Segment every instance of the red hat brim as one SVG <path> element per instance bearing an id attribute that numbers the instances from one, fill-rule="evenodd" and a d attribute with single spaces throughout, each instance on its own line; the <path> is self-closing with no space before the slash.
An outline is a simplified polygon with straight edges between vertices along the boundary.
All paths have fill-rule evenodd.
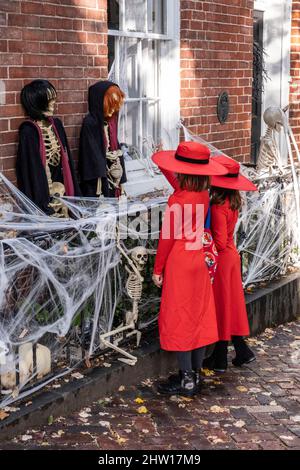
<path id="1" fill-rule="evenodd" d="M 222 165 L 218 163 L 211 158 L 209 159 L 209 163 L 205 164 L 193 163 L 189 163 L 176 160 L 175 156 L 176 152 L 174 151 L 162 151 L 155 153 L 152 157 L 153 162 L 159 167 L 176 173 L 195 175 L 204 175 L 208 176 L 217 175 L 224 175 L 228 173 L 228 170 Z"/>
<path id="2" fill-rule="evenodd" d="M 236 177 L 220 176 L 213 176 L 211 180 L 211 186 L 224 188 L 227 189 L 232 189 L 242 191 L 257 191 L 258 189 L 249 179 L 244 176 L 240 174 Z"/>

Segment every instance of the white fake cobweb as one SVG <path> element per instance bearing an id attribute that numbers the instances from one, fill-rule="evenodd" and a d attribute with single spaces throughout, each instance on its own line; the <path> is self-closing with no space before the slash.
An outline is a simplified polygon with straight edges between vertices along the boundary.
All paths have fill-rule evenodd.
<path id="1" fill-rule="evenodd" d="M 131 305 L 125 290 L 126 274 L 115 239 L 116 226 L 127 234 L 122 241 L 127 250 L 137 245 L 142 245 L 152 250 L 159 233 L 159 214 L 163 211 L 166 200 L 166 194 L 152 194 L 124 202 L 111 199 L 63 198 L 71 214 L 71 219 L 56 219 L 46 216 L 1 174 L 0 181 L 0 366 L 1 385 L 0 407 L 31 394 L 56 378 L 68 373 L 86 358 L 101 353 L 99 335 L 110 331 L 120 323 L 125 312 Z M 277 278 L 288 273 L 292 266 L 296 266 L 299 260 L 299 237 L 293 174 L 287 169 L 283 178 L 276 175 L 260 179 L 258 175 L 254 174 L 260 189 L 260 193 L 247 193 L 244 206 L 237 227 L 237 244 L 243 258 L 243 276 L 245 286 Z M 139 329 L 143 328 L 156 319 L 159 303 L 159 293 L 152 285 L 151 279 L 153 260 L 153 254 L 143 275 L 145 280 L 142 300 L 139 305 L 140 313 Z M 185 139 L 203 140 L 192 135 L 185 129 Z M 211 145 L 213 154 L 221 153 Z"/>

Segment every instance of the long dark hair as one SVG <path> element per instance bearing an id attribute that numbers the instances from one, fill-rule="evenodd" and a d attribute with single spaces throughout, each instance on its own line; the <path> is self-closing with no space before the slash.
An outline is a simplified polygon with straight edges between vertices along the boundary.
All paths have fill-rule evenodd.
<path id="1" fill-rule="evenodd" d="M 176 175 L 179 183 L 180 188 L 184 190 L 199 192 L 206 190 L 209 186 L 209 177 L 204 175 L 193 175 L 177 173 Z"/>
<path id="2" fill-rule="evenodd" d="M 21 92 L 21 103 L 27 115 L 31 118 L 35 120 L 41 120 L 46 119 L 45 113 L 48 108 L 49 101 L 56 98 L 57 94 L 55 87 L 47 80 L 35 80 L 30 83 L 24 86 Z"/>
<path id="3" fill-rule="evenodd" d="M 226 198 L 228 198 L 230 203 L 230 208 L 233 210 L 240 210 L 242 203 L 240 192 L 238 190 L 228 189 L 213 186 L 212 188 L 211 186 L 211 204 L 223 205 L 225 202 Z"/>

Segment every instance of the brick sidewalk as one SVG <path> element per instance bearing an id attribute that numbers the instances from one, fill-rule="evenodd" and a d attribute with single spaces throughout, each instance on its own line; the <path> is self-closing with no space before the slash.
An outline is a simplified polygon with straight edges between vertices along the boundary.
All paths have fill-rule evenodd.
<path id="1" fill-rule="evenodd" d="M 242 369 L 230 368 L 226 374 L 205 377 L 205 385 L 201 395 L 191 399 L 173 397 L 165 398 L 155 392 L 155 384 L 149 378 L 136 387 L 122 388 L 113 396 L 95 403 L 68 418 L 60 417 L 47 426 L 41 429 L 32 429 L 8 442 L 0 443 L 0 449 L 61 449 L 65 448 L 103 450 L 121 449 L 163 450 L 208 449 L 300 449 L 300 322 L 283 325 L 248 341 L 257 354 L 257 361 Z"/>

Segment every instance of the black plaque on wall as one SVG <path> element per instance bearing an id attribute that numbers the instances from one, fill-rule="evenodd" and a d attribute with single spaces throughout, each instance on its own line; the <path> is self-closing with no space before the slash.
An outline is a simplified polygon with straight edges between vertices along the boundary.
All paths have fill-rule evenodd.
<path id="1" fill-rule="evenodd" d="M 220 123 L 223 124 L 227 121 L 229 113 L 229 97 L 228 92 L 224 91 L 219 95 L 217 105 L 217 115 Z"/>

